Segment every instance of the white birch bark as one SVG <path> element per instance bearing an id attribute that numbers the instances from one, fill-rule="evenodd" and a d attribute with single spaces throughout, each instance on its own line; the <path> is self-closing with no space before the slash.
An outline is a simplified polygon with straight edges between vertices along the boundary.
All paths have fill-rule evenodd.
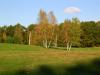
<path id="1" fill-rule="evenodd" d="M 69 52 L 71 50 L 72 44 L 71 42 L 69 46 Z"/>
<path id="2" fill-rule="evenodd" d="M 56 34 L 54 45 L 55 48 L 57 48 L 57 39 L 58 41 L 57 36 Z"/>
<path id="3" fill-rule="evenodd" d="M 29 33 L 29 45 L 31 45 L 31 30 Z"/>
<path id="4" fill-rule="evenodd" d="M 69 41 L 67 44 L 67 48 L 66 48 L 68 52 L 69 48 Z"/>
<path id="5" fill-rule="evenodd" d="M 51 41 L 49 41 L 48 48 L 50 47 L 51 43 Z"/>

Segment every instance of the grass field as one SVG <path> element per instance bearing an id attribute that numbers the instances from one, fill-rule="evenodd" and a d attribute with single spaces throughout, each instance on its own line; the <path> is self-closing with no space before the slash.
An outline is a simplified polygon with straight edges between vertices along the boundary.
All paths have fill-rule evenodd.
<path id="1" fill-rule="evenodd" d="M 94 48 L 72 48 L 72 50 L 69 52 L 68 51 L 64 50 L 64 48 L 59 48 L 59 49 L 45 49 L 45 48 L 39 46 L 32 46 L 31 44 L 29 47 L 28 45 L 19 45 L 19 44 L 2 44 L 2 43 L 0 44 L 0 75 L 66 75 L 67 74 L 67 75 L 87 75 L 87 74 L 80 74 L 78 72 L 82 70 L 80 70 L 77 72 L 78 74 L 75 74 L 76 72 L 75 73 L 73 72 L 74 74 L 71 73 L 69 70 L 69 69 L 67 71 L 69 71 L 70 73 L 68 74 L 66 73 L 65 68 L 69 67 L 70 66 L 78 67 L 76 65 L 82 64 L 81 65 L 87 65 L 88 64 L 88 65 L 91 65 L 92 67 L 91 67 L 90 66 L 88 67 L 90 69 L 95 67 L 95 69 L 97 69 L 98 67 L 95 67 L 95 66 L 99 66 L 98 63 L 100 64 L 99 60 L 96 60 L 98 58 L 99 59 L 100 56 L 100 48 L 99 47 L 94 47 Z M 37 73 L 35 74 L 35 73 L 33 73 L 34 71 L 33 70 L 36 70 Z M 96 75 L 89 71 L 92 74 L 89 74 L 89 75 Z M 93 66 L 94 64 L 93 63 L 96 62 L 96 65 L 95 66 Z M 95 73 L 97 72 L 97 70 L 95 70 Z M 79 67 L 81 69 L 82 66 L 81 67 Z M 91 70 L 91 71 L 94 71 L 94 70 Z M 92 63 L 93 65 L 90 64 Z M 49 65 L 50 67 L 48 67 Z M 38 69 L 38 71 L 36 69 Z M 55 73 L 53 71 L 55 71 Z M 16 74 L 15 72 L 17 72 Z M 72 71 L 73 71 L 73 68 Z M 99 72 L 100 70 L 98 71 Z M 92 62 L 93 61 L 93 63 Z M 53 68 L 51 69 L 51 68 Z M 17 73 L 19 73 L 17 74 Z M 95 61 L 94 60 L 95 60 Z M 87 67 L 87 66 L 86 66 Z M 84 67 L 83 67 L 84 68 Z M 56 73 L 56 74 L 55 73 Z M 100 74 L 100 73 L 99 74 Z"/>

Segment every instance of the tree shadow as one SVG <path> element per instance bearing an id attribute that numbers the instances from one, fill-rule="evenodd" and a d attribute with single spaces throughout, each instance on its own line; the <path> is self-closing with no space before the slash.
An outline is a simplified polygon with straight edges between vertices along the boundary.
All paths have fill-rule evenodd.
<path id="1" fill-rule="evenodd" d="M 100 75 L 100 59 L 95 59 L 90 62 L 88 63 L 78 63 L 77 65 L 68 67 L 69 66 L 64 65 L 60 65 L 60 66 L 64 66 L 63 67 L 59 67 L 59 65 L 57 66 L 56 67 L 58 68 L 53 69 L 55 68 L 48 65 L 42 65 L 37 68 L 38 69 L 32 70 L 28 70 L 22 69 L 24 70 L 18 70 L 15 75 Z M 60 70 L 61 68 L 62 70 L 61 71 L 63 72 L 60 72 Z"/>
<path id="2" fill-rule="evenodd" d="M 30 70 L 22 69 L 15 72 L 15 75 L 56 75 L 51 67 L 50 67 L 46 65 L 42 65 L 37 68 L 38 69 Z"/>
<path id="3" fill-rule="evenodd" d="M 65 74 L 63 75 L 100 75 L 100 59 L 95 59 L 90 62 L 88 63 L 79 63 L 75 66 L 74 66 L 67 68 L 66 69 Z"/>
<path id="4" fill-rule="evenodd" d="M 35 72 L 36 75 L 56 75 L 53 69 L 50 67 L 46 65 L 41 65 Z"/>

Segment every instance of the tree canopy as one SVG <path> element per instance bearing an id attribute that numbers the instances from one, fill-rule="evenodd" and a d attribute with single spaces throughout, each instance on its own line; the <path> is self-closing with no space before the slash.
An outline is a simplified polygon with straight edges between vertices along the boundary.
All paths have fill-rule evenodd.
<path id="1" fill-rule="evenodd" d="M 13 25 L 1 26 L 0 29 L 0 43 L 8 43 L 25 44 L 34 45 L 38 45 L 42 46 L 46 48 L 53 47 L 66 47 L 66 49 L 70 49 L 72 46 L 75 47 L 89 47 L 100 46 L 100 22 L 98 21 L 99 22 L 91 21 L 86 21 L 82 22 L 77 18 L 73 18 L 70 20 L 66 20 L 63 22 L 59 24 L 57 23 L 57 19 L 53 12 L 51 11 L 48 13 L 47 14 L 44 10 L 40 10 L 39 12 L 38 19 L 38 23 L 36 24 L 31 24 L 27 27 L 25 27 L 19 23 L 15 24 L 17 25 Z"/>

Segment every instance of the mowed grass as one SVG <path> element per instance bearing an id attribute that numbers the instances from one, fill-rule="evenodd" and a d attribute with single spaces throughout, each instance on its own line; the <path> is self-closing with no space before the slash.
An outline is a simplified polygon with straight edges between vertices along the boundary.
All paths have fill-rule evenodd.
<path id="1" fill-rule="evenodd" d="M 69 65 L 67 66 L 77 64 L 78 62 L 83 63 L 85 63 L 95 58 L 99 58 L 100 56 L 100 47 L 88 48 L 72 48 L 72 50 L 71 51 L 67 51 L 63 48 L 53 49 L 48 49 L 42 48 L 44 47 L 29 45 L 31 46 L 27 45 L 12 44 L 8 44 L 4 43 L 5 44 L 0 43 L 0 72 L 10 71 L 14 71 L 20 69 L 34 69 L 41 65 L 59 66 L 64 65 Z"/>

